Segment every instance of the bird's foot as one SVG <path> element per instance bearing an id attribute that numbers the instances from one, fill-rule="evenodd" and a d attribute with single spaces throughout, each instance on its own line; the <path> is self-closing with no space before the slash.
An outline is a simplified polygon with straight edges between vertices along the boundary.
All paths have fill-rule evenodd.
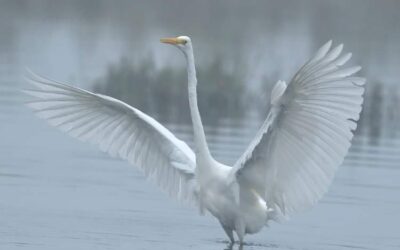
<path id="1" fill-rule="evenodd" d="M 223 250 L 233 250 L 234 242 L 230 241 L 227 245 L 225 249 Z"/>

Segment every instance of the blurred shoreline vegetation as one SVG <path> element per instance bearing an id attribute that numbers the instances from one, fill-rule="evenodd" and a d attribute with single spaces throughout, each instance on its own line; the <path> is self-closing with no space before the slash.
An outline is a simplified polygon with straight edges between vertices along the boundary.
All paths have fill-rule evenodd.
<path id="1" fill-rule="evenodd" d="M 174 68 L 166 66 L 160 69 L 157 68 L 152 57 L 148 59 L 138 64 L 133 63 L 128 58 L 121 58 L 119 62 L 114 64 L 110 64 L 105 74 L 94 82 L 93 90 L 98 93 L 105 94 L 121 100 L 161 121 L 179 123 L 190 123 L 191 121 L 187 91 L 187 74 L 185 68 Z M 241 69 L 236 69 L 229 71 L 225 69 L 222 59 L 216 57 L 209 63 L 205 65 L 197 65 L 198 88 L 198 95 L 201 96 L 198 100 L 199 109 L 205 124 L 216 125 L 221 121 L 225 119 L 239 120 L 245 116 L 246 107 L 249 103 L 249 96 L 244 83 L 245 79 Z"/>
<path id="2" fill-rule="evenodd" d="M 56 79 L 71 79 L 82 84 L 83 89 L 93 85 L 88 80 L 102 75 L 95 83 L 94 90 L 123 100 L 161 121 L 170 121 L 174 123 L 190 123 L 187 95 L 187 82 L 185 69 L 173 68 L 156 68 L 164 57 L 154 57 L 136 64 L 125 58 L 111 65 L 104 72 L 104 63 L 124 56 L 133 60 L 145 57 L 147 53 L 157 53 L 159 36 L 188 34 L 196 40 L 196 48 L 200 64 L 206 60 L 208 64 L 198 65 L 199 91 L 199 106 L 205 125 L 222 125 L 249 127 L 253 123 L 257 126 L 265 119 L 269 104 L 271 89 L 278 79 L 289 81 L 292 74 L 326 41 L 331 39 L 345 44 L 345 50 L 355 53 L 351 63 L 361 65 L 363 69 L 359 75 L 367 78 L 366 88 L 363 108 L 356 133 L 373 142 L 379 138 L 386 139 L 400 136 L 400 88 L 399 82 L 400 48 L 399 1 L 392 0 L 378 5 L 376 1 L 369 0 L 347 1 L 318 1 L 314 0 L 292 1 L 210 1 L 183 2 L 179 1 L 140 1 L 122 0 L 117 3 L 104 0 L 59 1 L 43 0 L 38 1 L 16 0 L 2 3 L 0 29 L 4 35 L 0 38 L 0 51 L 3 76 L 1 103 L 14 103 L 19 97 L 13 89 L 23 82 L 18 79 L 20 69 L 26 66 L 32 66 L 36 72 L 53 75 Z M 243 63 L 230 68 L 230 63 L 237 64 L 239 60 Z M 226 118 L 230 124 L 226 125 Z"/>
<path id="3" fill-rule="evenodd" d="M 393 138 L 397 136 L 397 132 L 399 128 L 400 114 L 399 110 L 400 104 L 400 89 L 397 85 L 391 84 L 392 85 L 386 84 L 382 81 L 377 79 L 367 79 L 367 84 L 365 85 L 364 100 L 363 108 L 358 123 L 358 127 L 356 131 L 357 134 L 364 135 L 369 139 L 369 143 L 376 144 L 379 142 L 378 138 Z"/>
<path id="4" fill-rule="evenodd" d="M 175 68 L 169 67 L 157 68 L 152 57 L 148 57 L 148 59 L 136 64 L 126 58 L 121 58 L 119 62 L 109 65 L 104 75 L 95 81 L 93 89 L 95 92 L 105 94 L 121 100 L 163 122 L 191 124 L 189 105 L 187 94 L 187 74 L 185 68 Z M 197 65 L 198 87 L 198 103 L 200 112 L 205 125 L 218 126 L 222 121 L 246 122 L 250 115 L 253 123 L 260 122 L 265 119 L 270 100 L 270 94 L 278 76 L 270 77 L 264 77 L 259 83 L 257 88 L 249 88 L 246 84 L 245 69 L 236 67 L 231 70 L 227 70 L 222 57 L 216 57 L 207 64 L 203 65 Z M 400 120 L 400 115 L 397 107 L 400 107 L 399 89 L 396 85 L 391 88 L 378 80 L 369 80 L 365 87 L 363 107 L 355 134 L 367 136 L 372 144 L 376 143 L 378 138 L 397 135 L 393 132 L 399 127 L 397 121 Z M 393 134 L 388 134 L 382 127 L 389 127 Z"/>

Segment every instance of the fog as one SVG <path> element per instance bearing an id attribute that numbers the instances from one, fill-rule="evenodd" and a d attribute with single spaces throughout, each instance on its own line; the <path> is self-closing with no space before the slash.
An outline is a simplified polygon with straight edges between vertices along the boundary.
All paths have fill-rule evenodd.
<path id="1" fill-rule="evenodd" d="M 365 108 L 362 120 L 362 126 L 367 134 L 387 134 L 391 136 L 399 129 L 399 112 L 386 113 L 387 108 L 399 104 L 398 69 L 400 62 L 400 18 L 397 12 L 400 6 L 398 1 L 287 1 L 144 1 L 52 1 L 48 0 L 24 1 L 1 1 L 0 18 L 0 53 L 3 63 L 2 69 L 12 73 L 15 79 L 21 76 L 25 67 L 52 78 L 92 89 L 95 82 L 104 77 L 110 65 L 118 64 L 122 58 L 137 66 L 150 59 L 154 64 L 154 70 L 166 67 L 181 69 L 184 65 L 181 55 L 174 50 L 159 43 L 159 38 L 184 34 L 191 36 L 195 47 L 195 53 L 199 67 L 212 64 L 216 59 L 222 62 L 224 71 L 236 73 L 240 68 L 240 79 L 245 87 L 250 90 L 257 104 L 251 107 L 251 111 L 262 112 L 259 120 L 263 119 L 268 101 L 270 86 L 280 79 L 289 81 L 296 71 L 322 44 L 331 39 L 337 44 L 345 43 L 345 51 L 353 52 L 353 63 L 363 66 L 362 74 L 368 79 Z M 382 124 L 376 125 L 384 132 L 369 128 L 376 115 L 382 116 Z M 384 98 L 372 94 L 372 90 L 376 84 Z"/>
<path id="2" fill-rule="evenodd" d="M 223 232 L 211 217 L 200 217 L 195 210 L 181 206 L 170 200 L 128 163 L 112 159 L 91 146 L 73 140 L 36 118 L 23 104 L 28 99 L 20 90 L 28 86 L 23 77 L 27 68 L 49 78 L 119 98 L 156 118 L 181 139 L 193 146 L 192 130 L 187 107 L 187 83 L 184 59 L 180 52 L 159 42 L 160 37 L 187 35 L 193 40 L 199 80 L 199 106 L 211 152 L 216 159 L 231 165 L 242 153 L 264 119 L 269 105 L 271 86 L 280 79 L 289 82 L 295 73 L 321 45 L 332 39 L 335 45 L 343 43 L 345 52 L 354 53 L 349 65 L 361 65 L 364 69 L 358 74 L 367 78 L 364 107 L 351 148 L 329 192 L 311 212 L 299 215 L 283 225 L 275 224 L 250 239 L 244 249 L 398 249 L 400 245 L 398 232 L 400 201 L 399 191 L 400 133 L 400 89 L 398 84 L 400 63 L 400 1 L 396 0 L 297 0 L 251 1 L 227 0 L 214 1 L 152 0 L 147 1 L 125 0 L 118 1 L 100 0 L 0 0 L 0 249 L 200 249 L 225 249 L 226 244 Z"/>

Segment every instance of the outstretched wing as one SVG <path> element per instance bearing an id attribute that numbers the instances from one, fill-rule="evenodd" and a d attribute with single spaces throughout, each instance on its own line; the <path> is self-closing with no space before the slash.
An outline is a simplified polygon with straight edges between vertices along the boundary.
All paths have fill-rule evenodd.
<path id="1" fill-rule="evenodd" d="M 350 76 L 359 71 L 361 67 L 340 68 L 352 57 L 350 53 L 341 55 L 342 45 L 331 49 L 331 40 L 321 48 L 312 59 L 303 66 L 294 77 L 288 86 L 280 80 L 272 90 L 271 109 L 267 118 L 248 148 L 232 169 L 231 179 L 239 183 L 240 187 L 255 190 L 266 200 L 268 206 L 274 208 L 284 215 L 308 208 L 318 201 L 326 191 L 332 180 L 336 169 L 342 162 L 350 146 L 353 135 L 362 106 L 365 78 Z"/>
<path id="2" fill-rule="evenodd" d="M 36 98 L 28 103 L 38 116 L 47 120 L 50 124 L 83 141 L 87 141 L 97 145 L 112 156 L 117 156 L 127 160 L 135 166 L 141 168 L 146 176 L 154 179 L 162 189 L 181 200 L 194 199 L 194 182 L 195 156 L 193 152 L 184 142 L 179 140 L 168 130 L 155 120 L 142 112 L 118 100 L 108 96 L 92 93 L 88 91 L 46 79 L 33 74 L 27 78 L 36 88 L 24 91 Z"/>

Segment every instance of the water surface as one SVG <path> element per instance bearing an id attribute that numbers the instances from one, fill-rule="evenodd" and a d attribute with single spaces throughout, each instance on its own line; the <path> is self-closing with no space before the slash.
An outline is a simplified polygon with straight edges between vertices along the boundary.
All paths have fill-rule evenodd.
<path id="1" fill-rule="evenodd" d="M 110 158 L 95 148 L 64 135 L 37 118 L 17 101 L 0 108 L 0 249 L 67 249 L 226 249 L 226 238 L 217 221 L 210 216 L 201 217 L 195 209 L 183 206 L 170 199 L 154 185 L 146 181 L 137 169 L 125 162 Z M 366 139 L 356 138 L 355 143 L 343 166 L 339 170 L 332 186 L 321 202 L 310 211 L 293 217 L 290 221 L 281 224 L 273 224 L 256 235 L 247 237 L 245 249 L 400 249 L 399 225 L 400 219 L 400 169 L 398 165 L 400 158 L 400 141 L 386 139 L 373 146 L 365 143 Z M 216 158 L 228 163 L 234 162 L 250 138 L 253 130 L 231 125 L 228 129 L 207 128 L 209 139 L 214 138 L 211 149 Z M 190 141 L 189 129 L 181 125 L 168 125 L 182 138 Z"/>

